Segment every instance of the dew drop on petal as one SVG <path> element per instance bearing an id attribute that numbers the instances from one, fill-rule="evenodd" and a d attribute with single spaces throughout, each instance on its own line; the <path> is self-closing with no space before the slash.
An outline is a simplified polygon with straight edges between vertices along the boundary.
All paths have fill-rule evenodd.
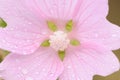
<path id="1" fill-rule="evenodd" d="M 113 34 L 112 37 L 117 37 L 117 35 L 115 34 Z"/>
<path id="2" fill-rule="evenodd" d="M 35 72 L 35 74 L 41 74 L 39 72 Z"/>
<path id="3" fill-rule="evenodd" d="M 67 66 L 68 69 L 72 68 L 70 67 L 72 66 Z"/>
<path id="4" fill-rule="evenodd" d="M 72 77 L 73 78 L 76 76 L 73 74 Z"/>
<path id="5" fill-rule="evenodd" d="M 45 67 L 44 69 L 43 67 L 42 71 L 46 71 Z"/>
<path id="6" fill-rule="evenodd" d="M 95 34 L 96 39 L 99 35 L 97 34 Z"/>
<path id="7" fill-rule="evenodd" d="M 48 33 L 46 32 L 42 32 L 43 35 Z"/>
<path id="8" fill-rule="evenodd" d="M 21 70 L 21 67 L 18 67 L 18 70 Z"/>
<path id="9" fill-rule="evenodd" d="M 25 80 L 35 80 L 31 77 L 26 77 Z"/>
<path id="10" fill-rule="evenodd" d="M 22 69 L 22 73 L 24 74 L 27 74 L 28 72 L 28 70 L 24 69 Z"/>
<path id="11" fill-rule="evenodd" d="M 15 60 L 17 63 L 20 62 L 18 59 Z"/>

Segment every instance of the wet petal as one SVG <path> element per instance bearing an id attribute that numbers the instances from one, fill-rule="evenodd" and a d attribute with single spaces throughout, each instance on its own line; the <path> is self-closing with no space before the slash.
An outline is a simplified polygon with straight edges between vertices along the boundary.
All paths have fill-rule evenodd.
<path id="1" fill-rule="evenodd" d="M 60 77 L 60 80 L 92 80 L 93 75 L 97 74 L 105 76 L 114 72 L 115 71 L 119 70 L 119 62 L 115 55 L 108 49 L 107 49 L 101 45 L 89 42 L 87 43 L 83 43 L 78 48 L 70 49 L 69 49 L 65 52 L 67 53 L 65 59 L 64 58 L 64 63 L 65 69 L 63 73 Z"/>
<path id="2" fill-rule="evenodd" d="M 35 51 L 39 46 L 42 41 L 43 38 L 48 34 L 47 25 L 46 21 L 45 20 L 41 14 L 38 14 L 37 10 L 32 8 L 34 8 L 31 4 L 31 8 L 29 8 L 26 4 L 26 2 L 21 0 L 22 1 L 18 0 L 1 0 L 0 3 L 0 18 L 2 18 L 5 22 L 6 20 L 7 25 L 6 28 L 1 28 L 0 26 L 0 48 L 2 48 L 8 50 L 12 52 L 19 53 L 31 53 Z"/>
<path id="3" fill-rule="evenodd" d="M 27 1 L 36 3 L 36 5 L 38 5 L 39 10 L 43 13 L 49 17 L 53 19 L 57 19 L 56 18 L 59 20 L 60 19 L 65 20 L 66 18 L 66 21 L 69 17 L 69 20 L 71 16 L 72 17 L 71 15 L 73 14 L 75 6 L 76 6 L 77 2 L 81 2 L 78 0 L 73 0 L 75 1 L 71 0 L 25 0 Z"/>
<path id="4" fill-rule="evenodd" d="M 79 0 L 82 2 L 78 3 L 78 4 L 75 9 L 73 16 L 75 16 L 73 18 L 75 22 L 76 22 L 79 27 L 87 25 L 91 26 L 89 25 L 91 25 L 95 22 L 102 18 L 105 18 L 108 13 L 108 0 Z"/>
<path id="5" fill-rule="evenodd" d="M 5 60 L 1 63 L 0 67 L 1 71 L 3 68 L 3 70 L 0 74 L 5 80 L 56 80 L 63 70 L 63 66 L 61 61 L 57 55 L 56 52 L 55 53 L 52 49 L 46 48 L 42 48 L 38 50 L 33 54 L 24 56 L 24 55 L 11 54 L 7 56 Z"/>
<path id="6" fill-rule="evenodd" d="M 92 26 L 88 26 L 88 27 L 81 28 L 81 30 L 79 30 L 78 34 L 80 42 L 81 41 L 89 41 L 87 40 L 93 41 L 99 43 L 101 43 L 108 47 L 108 48 L 112 50 L 119 49 L 120 47 L 120 27 L 118 27 L 118 26 L 111 23 L 104 19 L 100 20 Z"/>

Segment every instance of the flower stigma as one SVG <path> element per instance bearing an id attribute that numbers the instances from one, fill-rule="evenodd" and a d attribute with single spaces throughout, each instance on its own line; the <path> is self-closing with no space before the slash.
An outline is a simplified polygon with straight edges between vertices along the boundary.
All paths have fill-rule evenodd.
<path id="1" fill-rule="evenodd" d="M 70 45 L 70 39 L 68 37 L 67 33 L 66 33 L 62 31 L 57 31 L 52 34 L 54 35 L 50 35 L 50 40 L 49 38 L 50 46 L 51 47 L 55 50 L 58 51 L 64 51 L 68 46 L 69 43 Z"/>

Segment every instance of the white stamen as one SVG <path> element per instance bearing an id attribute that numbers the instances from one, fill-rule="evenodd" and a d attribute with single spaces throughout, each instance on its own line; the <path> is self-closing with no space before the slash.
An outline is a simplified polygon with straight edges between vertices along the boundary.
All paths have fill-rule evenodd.
<path id="1" fill-rule="evenodd" d="M 67 48 L 69 43 L 70 43 L 70 41 L 67 35 L 68 34 L 62 31 L 57 31 L 55 32 L 54 33 L 54 34 L 50 36 L 50 41 L 49 39 L 50 45 L 51 47 L 57 51 L 59 51 L 57 50 L 63 51 Z"/>

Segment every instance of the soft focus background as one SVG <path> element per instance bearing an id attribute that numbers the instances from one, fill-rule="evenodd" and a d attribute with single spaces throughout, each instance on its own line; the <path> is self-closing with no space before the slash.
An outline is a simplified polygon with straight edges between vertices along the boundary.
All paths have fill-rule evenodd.
<path id="1" fill-rule="evenodd" d="M 107 17 L 108 20 L 113 23 L 120 26 L 120 0 L 109 0 L 109 2 L 110 8 L 109 13 Z M 106 77 L 100 76 L 98 75 L 94 76 L 94 80 L 120 80 L 120 71 L 119 71 L 117 72 L 116 72 Z M 0 49 L 0 62 L 3 60 L 8 53 L 8 51 L 5 51 Z M 113 51 L 120 61 L 120 49 L 118 50 Z M 101 5 L 102 7 L 102 4 Z M 87 77 L 87 76 L 86 75 L 86 77 Z M 0 78 L 0 80 L 1 80 L 1 79 Z"/>

